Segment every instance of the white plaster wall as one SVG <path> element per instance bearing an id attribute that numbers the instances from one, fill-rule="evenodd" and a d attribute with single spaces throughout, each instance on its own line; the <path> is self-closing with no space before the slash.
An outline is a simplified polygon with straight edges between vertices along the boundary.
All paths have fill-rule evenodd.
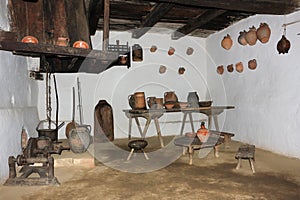
<path id="1" fill-rule="evenodd" d="M 276 47 L 277 43 L 281 38 L 283 31 L 282 24 L 295 21 L 300 19 L 300 12 L 285 16 L 279 16 L 259 15 L 251 17 L 231 26 L 223 31 L 210 36 L 207 40 L 207 44 L 206 48 L 209 53 L 208 64 L 208 84 L 213 87 L 212 94 L 214 100 L 221 100 L 231 105 L 235 105 L 236 109 L 227 113 L 226 117 L 223 115 L 223 130 L 231 131 L 235 133 L 235 139 L 245 142 L 253 144 L 259 147 L 289 156 L 300 158 L 300 151 L 299 146 L 300 136 L 299 134 L 300 130 L 299 121 L 300 117 L 299 108 L 300 96 L 298 90 L 300 83 L 299 78 L 300 70 L 299 57 L 300 47 L 299 42 L 300 38 L 297 34 L 300 30 L 300 22 L 287 27 L 287 37 L 291 43 L 291 47 L 288 54 L 278 54 Z M 262 44 L 258 41 L 256 45 L 252 46 L 242 46 L 238 44 L 237 40 L 240 31 L 247 30 L 254 25 L 257 29 L 261 22 L 266 22 L 270 27 L 272 32 L 271 37 L 268 43 Z M 244 73 L 235 72 L 229 74 L 226 69 L 222 77 L 216 73 L 216 67 L 223 64 L 225 68 L 229 64 L 235 64 L 241 61 L 244 65 Z M 229 33 L 235 43 L 229 51 L 223 49 L 220 44 L 223 37 Z M 248 60 L 256 58 L 258 65 L 256 70 L 252 71 L 247 68 Z M 222 94 L 225 88 L 225 98 Z"/>
<path id="2" fill-rule="evenodd" d="M 76 90 L 76 105 L 78 105 L 76 78 L 79 77 L 82 87 L 82 95 L 84 119 L 84 123 L 93 125 L 94 119 L 94 108 L 100 99 L 105 99 L 112 105 L 114 113 L 115 138 L 127 137 L 128 127 L 128 120 L 122 110 L 130 108 L 128 102 L 128 95 L 138 91 L 144 91 L 146 96 L 152 96 L 163 97 L 164 92 L 169 91 L 175 91 L 180 101 L 186 101 L 187 95 L 189 91 L 197 91 L 202 100 L 209 99 L 209 89 L 206 80 L 206 62 L 207 54 L 205 50 L 205 39 L 189 37 L 183 38 L 177 41 L 172 41 L 170 34 L 152 33 L 147 34 L 139 39 L 132 39 L 130 33 L 111 32 L 110 37 L 110 44 L 116 44 L 116 40 L 120 40 L 120 44 L 124 44 L 128 41 L 130 46 L 136 44 L 140 44 L 143 48 L 144 58 L 143 62 L 133 62 L 131 68 L 127 69 L 127 66 L 116 66 L 102 73 L 96 75 L 83 73 L 75 74 L 56 74 L 60 104 L 59 120 L 68 122 L 71 120 L 72 108 L 72 87 L 75 86 Z M 181 114 L 175 113 L 166 115 L 161 118 L 162 124 L 161 130 L 164 135 L 179 133 Z M 45 118 L 45 82 L 41 82 L 40 86 L 39 105 L 40 118 Z M 92 39 L 94 49 L 102 50 L 102 33 L 98 32 Z M 156 134 L 155 127 L 151 123 L 147 137 Z M 169 56 L 167 52 L 170 46 L 176 49 L 174 56 Z M 158 72 L 160 65 L 165 65 L 167 69 L 166 73 L 162 74 Z M 184 75 L 178 75 L 178 68 L 181 66 L 185 67 L 186 71 Z M 186 49 L 193 46 L 195 52 L 191 55 L 186 55 Z M 65 138 L 65 125 L 59 132 L 59 138 Z M 149 51 L 151 45 L 155 45 L 159 48 L 154 54 Z M 134 123 L 133 130 L 133 135 L 138 136 L 138 131 Z M 79 121 L 78 107 L 76 109 L 76 120 Z M 52 118 L 55 119 L 55 114 Z"/>
<path id="3" fill-rule="evenodd" d="M 0 141 L 1 150 L 0 159 L 0 183 L 4 182 L 7 177 L 8 179 L 8 156 L 18 156 L 21 152 L 21 132 L 23 126 L 25 128 L 30 136 L 36 136 L 35 127 L 38 121 L 37 108 L 37 100 L 38 88 L 36 82 L 28 78 L 27 65 L 27 61 L 25 57 L 15 56 L 8 52 L 0 51 L 0 81 L 1 79 L 0 90 L 1 95 L 0 98 Z M 2 28 L 8 25 L 7 12 L 6 5 L 6 1 L 0 1 L 0 27 Z"/>

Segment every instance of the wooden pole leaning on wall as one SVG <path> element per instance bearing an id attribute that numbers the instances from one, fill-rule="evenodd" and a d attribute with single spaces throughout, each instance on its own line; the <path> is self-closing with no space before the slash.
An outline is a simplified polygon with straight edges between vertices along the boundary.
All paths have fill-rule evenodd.
<path id="1" fill-rule="evenodd" d="M 104 9 L 103 26 L 103 40 L 102 47 L 103 51 L 107 51 L 108 50 L 109 38 L 109 20 L 110 4 L 110 0 L 104 0 Z"/>

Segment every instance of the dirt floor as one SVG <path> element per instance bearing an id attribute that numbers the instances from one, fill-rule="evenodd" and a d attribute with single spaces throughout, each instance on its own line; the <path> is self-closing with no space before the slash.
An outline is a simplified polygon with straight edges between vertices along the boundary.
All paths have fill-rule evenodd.
<path id="1" fill-rule="evenodd" d="M 274 200 L 281 199 L 296 200 L 300 199 L 300 159 L 289 158 L 256 148 L 255 157 L 255 165 L 256 173 L 252 173 L 250 166 L 247 160 L 243 160 L 242 167 L 238 170 L 235 169 L 237 162 L 235 158 L 235 154 L 241 143 L 232 141 L 229 148 L 221 147 L 220 152 L 220 157 L 215 158 L 212 151 L 206 156 L 199 157 L 196 151 L 193 158 L 193 165 L 188 164 L 188 155 L 182 155 L 173 162 L 164 164 L 167 166 L 161 166 L 157 165 L 159 169 L 154 170 L 148 167 L 156 164 L 157 160 L 151 152 L 155 152 L 158 148 L 158 143 L 157 138 L 149 138 L 149 145 L 145 148 L 150 160 L 146 160 L 143 154 L 134 154 L 128 162 L 126 159 L 129 153 L 129 149 L 127 146 L 128 140 L 116 140 L 114 143 L 121 149 L 127 149 L 121 153 L 123 166 L 132 167 L 132 164 L 141 164 L 139 169 L 148 169 L 149 172 L 137 171 L 130 171 L 135 167 L 126 170 L 122 169 L 118 170 L 119 163 L 115 161 L 104 164 L 98 161 L 96 166 L 91 168 L 87 167 L 73 166 L 55 167 L 55 175 L 61 184 L 58 186 L 0 186 L 0 199 L 45 200 L 65 199 L 70 200 L 119 199 L 135 199 L 139 200 L 156 199 L 201 199 L 208 200 L 212 199 L 261 200 L 267 199 Z M 62 157 L 72 155 L 72 152 L 63 152 Z M 167 140 L 164 138 L 166 144 L 172 140 Z"/>

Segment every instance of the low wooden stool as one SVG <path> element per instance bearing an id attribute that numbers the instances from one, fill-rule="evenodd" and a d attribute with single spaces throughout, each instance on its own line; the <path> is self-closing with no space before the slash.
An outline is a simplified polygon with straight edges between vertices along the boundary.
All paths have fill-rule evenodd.
<path id="1" fill-rule="evenodd" d="M 147 155 L 144 150 L 144 149 L 148 144 L 149 143 L 145 140 L 142 139 L 138 140 L 133 140 L 128 143 L 128 147 L 131 148 L 131 151 L 127 159 L 128 160 L 130 160 L 131 157 L 134 152 L 134 151 L 138 151 L 139 150 L 143 152 L 146 159 L 149 160 L 148 156 Z"/>
<path id="2" fill-rule="evenodd" d="M 252 172 L 255 173 L 254 163 L 255 159 L 254 157 L 255 155 L 255 145 L 241 145 L 238 150 L 235 157 L 238 161 L 236 168 L 237 169 L 239 169 L 241 166 L 241 159 L 248 159 L 249 161 Z"/>

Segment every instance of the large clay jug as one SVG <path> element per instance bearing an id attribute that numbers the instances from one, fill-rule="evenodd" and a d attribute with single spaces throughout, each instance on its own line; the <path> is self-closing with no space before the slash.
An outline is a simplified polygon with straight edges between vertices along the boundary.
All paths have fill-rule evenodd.
<path id="1" fill-rule="evenodd" d="M 269 40 L 271 33 L 271 31 L 267 23 L 261 23 L 259 28 L 257 30 L 257 39 L 262 43 L 267 43 Z"/>
<path id="2" fill-rule="evenodd" d="M 68 143 L 69 141 L 70 150 L 75 153 L 81 153 L 85 152 L 88 148 L 90 144 L 91 140 L 90 132 L 91 130 L 91 126 L 87 125 L 81 125 L 71 130 L 69 134 Z"/>
<path id="3" fill-rule="evenodd" d="M 199 97 L 197 93 L 198 92 L 189 92 L 187 98 L 187 100 L 190 106 L 194 107 L 198 107 L 199 105 Z"/>
<path id="4" fill-rule="evenodd" d="M 252 46 L 256 44 L 257 40 L 256 28 L 253 26 L 249 28 L 249 30 L 246 35 L 245 38 L 247 42 L 250 46 Z"/>
<path id="5" fill-rule="evenodd" d="M 135 108 L 138 109 L 146 109 L 146 105 L 145 94 L 144 92 L 136 92 L 134 93 L 135 103 Z"/>
<path id="6" fill-rule="evenodd" d="M 233 42 L 229 34 L 227 34 L 223 39 L 221 43 L 221 45 L 224 49 L 228 50 L 232 47 L 233 43 Z"/>
<path id="7" fill-rule="evenodd" d="M 178 102 L 178 99 L 174 91 L 168 91 L 170 92 L 165 92 L 164 95 L 164 100 L 165 104 L 167 102 Z"/>

